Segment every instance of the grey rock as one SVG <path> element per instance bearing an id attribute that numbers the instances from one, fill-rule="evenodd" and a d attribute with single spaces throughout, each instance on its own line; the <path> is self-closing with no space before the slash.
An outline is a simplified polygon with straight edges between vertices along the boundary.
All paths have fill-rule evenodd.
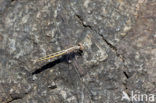
<path id="1" fill-rule="evenodd" d="M 0 102 L 3 103 L 124 103 L 129 101 L 121 101 L 123 93 L 127 93 L 129 97 L 132 91 L 140 91 L 140 93 L 156 93 L 155 86 L 156 48 L 156 24 L 155 19 L 156 15 L 155 4 L 156 4 L 154 0 L 75 0 L 0 0 Z M 55 59 L 34 63 L 33 60 L 61 50 L 66 49 L 72 46 L 78 45 L 80 42 L 84 47 L 84 51 L 76 51 L 59 57 Z"/>

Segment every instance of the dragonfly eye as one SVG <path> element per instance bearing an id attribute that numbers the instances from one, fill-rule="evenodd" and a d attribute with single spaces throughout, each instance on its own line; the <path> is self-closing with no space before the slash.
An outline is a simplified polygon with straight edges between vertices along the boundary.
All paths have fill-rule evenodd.
<path id="1" fill-rule="evenodd" d="M 83 52 L 84 48 L 84 47 L 81 42 L 80 44 L 79 42 L 78 46 L 80 46 L 80 50 L 82 50 Z"/>

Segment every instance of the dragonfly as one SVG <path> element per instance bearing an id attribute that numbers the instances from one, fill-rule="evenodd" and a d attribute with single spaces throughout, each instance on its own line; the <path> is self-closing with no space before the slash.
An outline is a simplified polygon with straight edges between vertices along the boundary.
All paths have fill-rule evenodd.
<path id="1" fill-rule="evenodd" d="M 84 51 L 85 48 L 83 44 L 81 43 L 79 43 L 79 44 L 63 50 L 50 54 L 44 57 L 39 58 L 33 61 L 35 63 L 47 60 L 53 59 L 58 57 L 61 56 L 72 53 L 72 52 L 80 50 L 80 51 Z M 83 80 L 81 78 L 80 74 L 83 75 L 84 73 L 83 74 L 83 70 L 77 63 L 75 58 L 73 61 L 74 68 L 80 81 L 80 83 L 82 87 L 82 91 L 84 91 L 84 88 L 87 89 L 88 94 L 91 94 L 91 92 L 85 82 L 83 82 Z M 90 95 L 89 98 L 91 101 Z"/>
<path id="2" fill-rule="evenodd" d="M 84 49 L 84 47 L 82 43 L 79 43 L 79 44 L 71 47 L 67 49 L 62 50 L 48 55 L 44 57 L 39 58 L 35 60 L 33 60 L 33 62 L 34 64 L 38 62 L 51 59 L 56 58 L 60 56 L 62 56 L 66 54 L 68 54 L 74 51 L 79 50 L 83 51 Z"/>

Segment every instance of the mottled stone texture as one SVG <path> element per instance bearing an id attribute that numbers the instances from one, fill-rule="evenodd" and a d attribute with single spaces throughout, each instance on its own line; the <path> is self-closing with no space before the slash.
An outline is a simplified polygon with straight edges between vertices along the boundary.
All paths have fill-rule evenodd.
<path id="1" fill-rule="evenodd" d="M 0 103 L 130 103 L 126 100 L 121 101 L 122 94 L 125 93 L 131 98 L 131 91 L 138 91 L 145 94 L 156 93 L 155 85 L 156 86 L 156 0 L 0 0 Z M 41 62 L 33 64 L 32 60 L 78 44 L 80 42 L 83 44 L 85 48 L 82 53 L 76 52 L 71 53 L 58 58 L 58 59 Z M 141 103 L 147 103 L 146 101 Z"/>

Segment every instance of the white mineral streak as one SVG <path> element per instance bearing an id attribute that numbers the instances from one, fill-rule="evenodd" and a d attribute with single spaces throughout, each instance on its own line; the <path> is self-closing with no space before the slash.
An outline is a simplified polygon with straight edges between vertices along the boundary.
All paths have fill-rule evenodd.
<path id="1" fill-rule="evenodd" d="M 88 4 L 90 3 L 90 0 L 85 0 L 84 5 L 85 8 L 88 8 Z"/>
<path id="2" fill-rule="evenodd" d="M 16 45 L 16 43 L 14 39 L 10 39 L 9 37 L 9 42 L 8 46 L 9 44 L 10 54 L 12 54 L 16 49 L 15 43 Z"/>

